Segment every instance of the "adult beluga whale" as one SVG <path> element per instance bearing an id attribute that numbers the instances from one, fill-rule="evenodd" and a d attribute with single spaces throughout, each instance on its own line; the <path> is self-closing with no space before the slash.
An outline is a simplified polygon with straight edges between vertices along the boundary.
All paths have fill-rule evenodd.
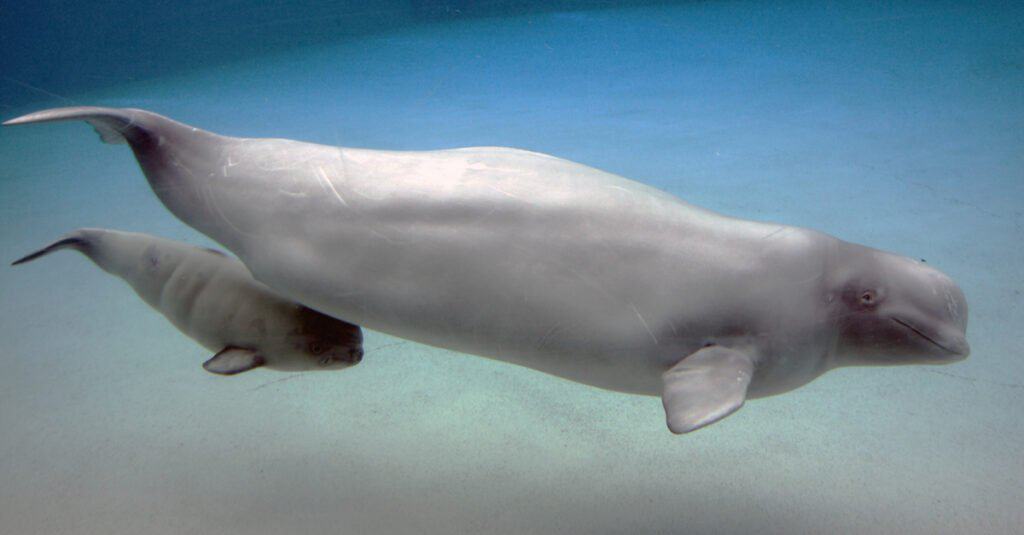
<path id="1" fill-rule="evenodd" d="M 216 135 L 143 110 L 77 107 L 40 111 L 3 123 L 16 124 L 73 119 L 89 121 L 107 142 L 128 142 L 155 193 L 175 216 L 235 252 L 256 278 L 282 295 L 345 321 L 419 342 L 514 363 L 590 385 L 623 392 L 661 396 L 670 430 L 680 434 L 708 425 L 738 410 L 746 399 L 786 392 L 840 365 L 947 363 L 967 357 L 967 307 L 963 293 L 949 277 L 919 261 L 840 240 L 812 230 L 725 217 L 634 181 L 555 157 L 511 148 L 479 147 L 417 152 L 382 151 L 328 146 L 281 139 L 246 139 Z"/>

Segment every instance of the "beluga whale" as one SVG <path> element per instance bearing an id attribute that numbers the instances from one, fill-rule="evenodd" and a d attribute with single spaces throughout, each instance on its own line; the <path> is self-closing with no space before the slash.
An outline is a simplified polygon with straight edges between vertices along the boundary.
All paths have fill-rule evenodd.
<path id="1" fill-rule="evenodd" d="M 363 356 L 362 329 L 283 298 L 252 278 L 242 263 L 222 252 L 145 234 L 98 228 L 82 228 L 69 233 L 51 244 L 11 263 L 19 265 L 64 249 L 79 251 L 103 270 L 126 281 L 145 302 L 163 315 L 184 334 L 216 353 L 202 365 L 210 373 L 232 375 L 260 367 L 282 371 L 341 370 L 359 363 Z"/>
<path id="2" fill-rule="evenodd" d="M 129 144 L 155 194 L 176 217 L 234 252 L 257 279 L 283 296 L 344 321 L 429 345 L 505 361 L 604 389 L 661 397 L 669 430 L 679 434 L 702 428 L 737 411 L 747 399 L 788 392 L 842 365 L 949 364 L 967 357 L 967 305 L 963 292 L 949 276 L 918 260 L 844 241 L 812 229 L 734 218 L 703 209 L 642 183 L 549 155 L 504 147 L 475 147 L 428 151 L 395 151 L 329 146 L 283 139 L 255 139 L 221 136 L 139 109 L 76 107 L 40 111 L 5 122 L 10 125 L 74 119 L 88 121 L 106 142 Z"/>

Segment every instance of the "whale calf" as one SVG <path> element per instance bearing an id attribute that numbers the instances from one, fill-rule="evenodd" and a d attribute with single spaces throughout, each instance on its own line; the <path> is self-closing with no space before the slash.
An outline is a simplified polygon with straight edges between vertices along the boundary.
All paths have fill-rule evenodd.
<path id="1" fill-rule="evenodd" d="M 252 278 L 242 263 L 220 252 L 143 234 L 103 229 L 85 229 L 75 230 L 52 244 L 12 263 L 18 265 L 62 249 L 78 250 L 105 271 L 126 281 L 146 303 L 161 313 L 182 332 L 216 354 L 202 365 L 207 370 L 216 374 L 231 375 L 261 366 L 282 371 L 341 369 L 359 363 L 363 354 L 361 329 L 282 298 Z"/>
<path id="2" fill-rule="evenodd" d="M 545 154 L 503 147 L 477 147 L 430 151 L 387 151 L 329 146 L 282 139 L 252 139 L 221 136 L 143 110 L 79 107 L 41 111 L 7 121 L 8 125 L 75 119 L 89 121 L 107 142 L 129 144 L 154 192 L 174 216 L 233 251 L 257 279 L 286 297 L 358 325 L 422 343 L 506 361 L 600 388 L 661 397 L 669 430 L 686 433 L 720 420 L 740 408 L 746 399 L 790 391 L 839 366 L 954 362 L 968 356 L 966 299 L 954 280 L 923 262 L 838 239 L 810 229 L 731 218 L 690 204 L 665 192 L 613 174 Z"/>

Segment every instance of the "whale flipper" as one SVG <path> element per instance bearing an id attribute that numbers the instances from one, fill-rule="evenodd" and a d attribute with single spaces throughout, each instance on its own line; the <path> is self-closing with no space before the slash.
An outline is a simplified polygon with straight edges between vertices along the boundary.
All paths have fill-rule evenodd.
<path id="1" fill-rule="evenodd" d="M 226 347 L 203 364 L 203 368 L 212 373 L 223 375 L 232 375 L 253 369 L 265 364 L 265 359 L 253 350 L 234 347 Z"/>
<path id="2" fill-rule="evenodd" d="M 662 397 L 669 429 L 676 434 L 686 433 L 718 421 L 739 409 L 745 401 L 748 386 L 753 374 L 753 360 L 742 352 L 716 345 L 703 348 L 683 359 L 663 374 L 663 390 Z"/>

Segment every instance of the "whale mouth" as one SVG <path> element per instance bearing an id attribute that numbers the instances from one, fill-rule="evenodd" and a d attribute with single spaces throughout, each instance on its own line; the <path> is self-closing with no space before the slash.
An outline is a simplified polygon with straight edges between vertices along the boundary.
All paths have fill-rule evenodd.
<path id="1" fill-rule="evenodd" d="M 933 337 L 928 335 L 920 329 L 909 323 L 899 318 L 893 317 L 892 320 L 910 330 L 936 347 L 940 349 L 945 353 L 966 358 L 969 353 L 969 347 L 966 341 L 963 337 L 959 337 L 949 343 L 941 343 Z"/>

